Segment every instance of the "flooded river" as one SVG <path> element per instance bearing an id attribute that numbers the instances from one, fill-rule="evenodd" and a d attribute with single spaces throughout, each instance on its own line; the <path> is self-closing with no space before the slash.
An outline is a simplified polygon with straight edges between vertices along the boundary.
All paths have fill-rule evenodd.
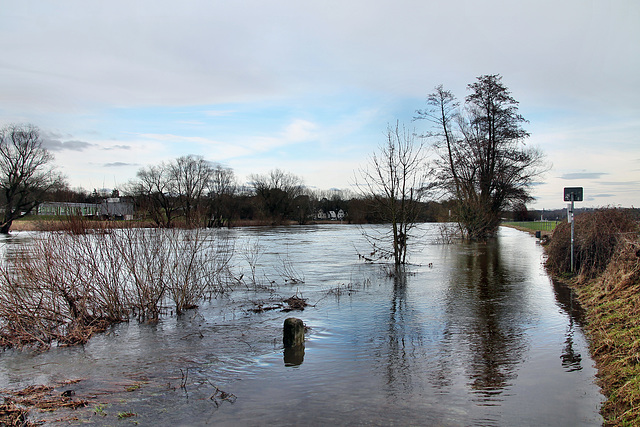
<path id="1" fill-rule="evenodd" d="M 404 276 L 391 278 L 379 264 L 364 264 L 357 256 L 369 250 L 358 226 L 335 225 L 219 230 L 235 242 L 235 266 L 239 275 L 255 278 L 256 285 L 244 285 L 178 317 L 169 315 L 155 324 L 123 323 L 96 337 L 83 347 L 55 348 L 43 353 L 4 351 L 0 357 L 0 388 L 16 390 L 34 384 L 48 384 L 73 379 L 83 380 L 68 386 L 78 397 L 90 399 L 87 409 L 40 416 L 48 421 L 73 414 L 72 424 L 115 425 L 135 423 L 160 426 L 239 425 L 290 425 L 589 426 L 603 423 L 598 413 L 602 397 L 595 383 L 595 370 L 581 326 L 580 314 L 569 292 L 554 285 L 543 269 L 543 250 L 532 236 L 502 227 L 496 240 L 486 244 L 422 245 Z M 288 317 L 300 317 L 309 328 L 303 351 L 287 355 L 282 348 L 282 323 Z M 272 308 L 294 294 L 312 304 L 303 311 L 254 310 L 259 307 Z M 428 243 L 438 235 L 437 226 L 425 226 L 423 240 Z M 135 416 L 119 419 L 124 412 Z"/>

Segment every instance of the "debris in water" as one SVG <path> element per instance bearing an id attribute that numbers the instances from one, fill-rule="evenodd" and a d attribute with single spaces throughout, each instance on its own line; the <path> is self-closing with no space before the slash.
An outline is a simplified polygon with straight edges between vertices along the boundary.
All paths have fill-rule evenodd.
<path id="1" fill-rule="evenodd" d="M 51 412 L 63 408 L 75 409 L 87 406 L 88 401 L 81 399 L 72 399 L 76 392 L 71 389 L 67 389 L 59 393 L 55 393 L 55 387 L 46 385 L 32 385 L 21 390 L 15 391 L 2 390 L 4 404 L 0 406 L 0 425 L 14 426 L 28 426 L 40 424 L 29 422 L 27 419 L 30 410 L 35 409 L 45 412 Z M 69 380 L 57 385 L 66 386 L 76 383 L 81 380 Z"/>
<path id="2" fill-rule="evenodd" d="M 283 312 L 287 312 L 295 310 L 303 311 L 305 307 L 309 306 L 305 299 L 295 295 L 287 299 L 281 301 L 283 302 L 273 302 L 269 303 L 265 302 L 259 302 L 253 301 L 254 307 L 248 310 L 254 313 L 262 313 L 266 311 L 276 310 L 280 310 Z"/>
<path id="3" fill-rule="evenodd" d="M 286 312 L 294 310 L 298 310 L 302 311 L 308 305 L 305 299 L 299 297 L 295 295 L 283 301 L 288 304 L 288 307 L 283 308 L 281 311 Z"/>

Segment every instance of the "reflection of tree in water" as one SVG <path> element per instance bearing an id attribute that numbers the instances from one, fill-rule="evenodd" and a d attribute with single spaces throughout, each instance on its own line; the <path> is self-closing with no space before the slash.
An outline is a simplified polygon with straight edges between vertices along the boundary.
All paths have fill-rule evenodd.
<path id="1" fill-rule="evenodd" d="M 565 370 L 569 372 L 577 371 L 582 369 L 581 363 L 582 361 L 581 354 L 574 350 L 574 344 L 573 337 L 575 328 L 574 327 L 574 322 L 572 318 L 570 318 L 570 323 L 566 335 L 565 346 L 561 355 L 562 365 Z"/>
<path id="2" fill-rule="evenodd" d="M 485 403 L 497 398 L 517 375 L 516 370 L 518 364 L 522 362 L 524 352 L 528 345 L 521 322 L 521 317 L 524 310 L 524 288 L 520 286 L 523 281 L 514 265 L 504 265 L 501 261 L 498 241 L 493 241 L 486 244 L 474 244 L 456 254 L 456 260 L 450 281 L 449 294 L 446 301 L 446 324 L 438 362 L 438 371 L 435 375 L 436 386 L 444 388 L 448 386 L 455 366 L 461 364 L 469 380 L 471 388 L 479 393 Z"/>
<path id="3" fill-rule="evenodd" d="M 569 322 L 565 336 L 565 346 L 560 357 L 561 359 L 563 368 L 569 372 L 577 371 L 582 369 L 582 355 L 574 350 L 574 342 L 575 322 L 582 328 L 584 321 L 584 311 L 576 299 L 571 289 L 557 281 L 553 281 L 553 288 L 557 303 L 568 316 Z"/>
<path id="4" fill-rule="evenodd" d="M 391 397 L 398 397 L 404 394 L 410 394 L 413 390 L 412 377 L 419 374 L 420 366 L 424 360 L 424 346 L 420 322 L 413 318 L 413 311 L 407 304 L 407 273 L 402 265 L 393 278 L 394 284 L 392 298 L 389 309 L 388 332 L 380 352 L 383 360 L 387 387 Z"/>

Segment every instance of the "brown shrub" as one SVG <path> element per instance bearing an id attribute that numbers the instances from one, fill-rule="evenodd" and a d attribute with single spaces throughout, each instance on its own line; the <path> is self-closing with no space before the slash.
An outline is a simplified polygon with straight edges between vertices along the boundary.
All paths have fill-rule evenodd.
<path id="1" fill-rule="evenodd" d="M 226 239 L 209 230 L 146 229 L 130 228 L 96 230 L 80 227 L 63 231 L 44 232 L 35 235 L 23 246 L 15 247 L 5 253 L 0 263 L 0 347 L 21 347 L 27 345 L 46 349 L 53 342 L 64 345 L 85 343 L 94 333 L 103 331 L 111 324 L 127 320 L 133 315 L 140 320 L 157 320 L 168 304 L 173 301 L 177 315 L 194 306 L 204 298 L 224 291 L 224 279 L 233 251 Z"/>
<path id="2" fill-rule="evenodd" d="M 638 225 L 628 210 L 615 208 L 604 208 L 591 212 L 583 213 L 575 216 L 574 243 L 574 263 L 575 271 L 582 279 L 590 279 L 604 272 L 612 259 L 621 242 L 627 237 L 632 236 L 638 232 Z M 558 225 L 547 248 L 547 267 L 552 274 L 561 275 L 571 272 L 571 225 L 565 222 Z"/>

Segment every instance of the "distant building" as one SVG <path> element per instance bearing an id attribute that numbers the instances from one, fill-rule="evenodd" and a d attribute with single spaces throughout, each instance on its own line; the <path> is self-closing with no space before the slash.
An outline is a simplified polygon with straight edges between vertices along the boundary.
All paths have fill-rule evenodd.
<path id="1" fill-rule="evenodd" d="M 104 200 L 100 205 L 100 216 L 112 219 L 124 219 L 129 220 L 133 219 L 134 210 L 134 206 L 132 202 L 123 201 L 119 198 L 109 198 Z"/>
<path id="2" fill-rule="evenodd" d="M 97 216 L 100 211 L 100 205 L 92 203 L 80 203 L 58 202 L 44 202 L 37 206 L 35 210 L 36 215 L 67 216 Z"/>
<path id="3" fill-rule="evenodd" d="M 40 204 L 35 210 L 35 215 L 71 216 L 98 217 L 112 219 L 124 219 L 129 220 L 133 219 L 134 210 L 134 206 L 132 202 L 124 201 L 119 198 L 108 198 L 99 203 L 82 203 L 60 202 L 45 202 Z"/>
<path id="4" fill-rule="evenodd" d="M 315 214 L 314 219 L 319 220 L 343 220 L 346 216 L 346 215 L 345 211 L 341 209 L 337 211 L 333 210 L 326 212 L 322 209 L 319 209 Z"/>

